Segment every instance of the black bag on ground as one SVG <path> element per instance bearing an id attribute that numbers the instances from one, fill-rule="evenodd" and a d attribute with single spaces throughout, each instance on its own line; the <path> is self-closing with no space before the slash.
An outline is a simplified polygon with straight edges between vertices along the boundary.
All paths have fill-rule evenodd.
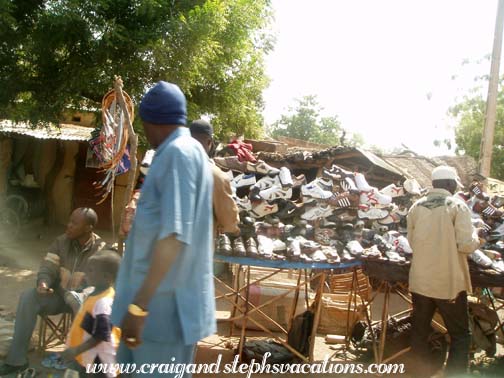
<path id="1" fill-rule="evenodd" d="M 305 356 L 309 356 L 310 344 L 310 337 L 312 332 L 314 320 L 314 314 L 312 310 L 307 310 L 301 314 L 297 315 L 293 320 L 291 328 L 288 333 L 288 344 L 295 349 L 300 353 Z"/>
<path id="2" fill-rule="evenodd" d="M 272 355 L 266 360 L 266 364 L 284 364 L 292 362 L 294 356 L 289 350 L 282 345 L 272 340 L 253 340 L 255 341 L 246 342 L 243 351 L 243 361 L 250 364 L 253 360 L 260 363 L 263 359 L 264 355 L 268 352 Z"/>

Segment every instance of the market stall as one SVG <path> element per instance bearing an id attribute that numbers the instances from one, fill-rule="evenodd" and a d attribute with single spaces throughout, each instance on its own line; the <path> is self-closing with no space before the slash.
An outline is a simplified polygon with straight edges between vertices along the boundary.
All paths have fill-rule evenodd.
<path id="1" fill-rule="evenodd" d="M 237 206 L 240 210 L 240 235 L 220 235 L 215 243 L 218 259 L 241 266 L 275 265 L 279 268 L 307 270 L 319 265 L 320 269 L 333 269 L 363 265 L 370 278 L 376 283 L 375 293 L 384 293 L 379 342 L 373 341 L 374 357 L 378 363 L 398 356 L 384 356 L 387 321 L 391 316 L 388 309 L 389 297 L 394 293 L 410 303 L 407 283 L 408 271 L 413 252 L 407 240 L 406 217 L 410 206 L 428 191 L 413 178 L 401 177 L 398 170 L 370 154 L 336 148 L 327 151 L 298 153 L 283 160 L 279 154 L 252 154 L 250 145 L 235 141 L 233 147 L 236 154 L 215 157 L 214 162 L 228 173 Z M 504 228 L 501 208 L 504 204 L 504 197 L 486 195 L 482 181 L 473 180 L 468 187 L 468 191 L 458 194 L 471 209 L 474 225 L 482 230 L 479 234 L 487 243 L 470 256 L 473 280 L 478 287 L 478 278 L 487 277 L 484 288 L 499 286 L 504 276 L 504 263 L 500 254 L 504 249 Z M 242 288 L 235 284 L 231 290 L 248 303 L 246 283 Z M 365 301 L 355 292 L 352 301 L 361 301 L 368 307 L 375 297 Z M 247 311 L 258 312 L 249 302 L 240 316 L 247 319 Z M 437 331 L 445 331 L 442 324 L 434 323 Z M 245 330 L 242 322 L 241 353 Z M 389 182 L 384 181 L 384 172 L 388 172 Z M 339 161 L 335 165 L 335 155 L 339 155 Z M 317 293 L 325 287 L 318 285 Z"/>

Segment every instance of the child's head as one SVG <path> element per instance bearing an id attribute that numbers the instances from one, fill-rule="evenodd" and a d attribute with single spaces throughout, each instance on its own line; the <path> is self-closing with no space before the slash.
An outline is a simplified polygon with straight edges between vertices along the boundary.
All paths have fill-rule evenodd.
<path id="1" fill-rule="evenodd" d="M 118 253 L 113 250 L 104 249 L 89 258 L 86 268 L 86 278 L 87 282 L 90 286 L 101 287 L 105 287 L 112 286 L 115 281 L 121 260 L 121 258 Z"/>

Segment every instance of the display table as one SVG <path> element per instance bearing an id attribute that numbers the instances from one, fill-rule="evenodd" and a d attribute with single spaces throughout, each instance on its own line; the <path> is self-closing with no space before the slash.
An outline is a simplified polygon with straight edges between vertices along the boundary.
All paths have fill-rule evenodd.
<path id="1" fill-rule="evenodd" d="M 387 325 L 387 321 L 392 317 L 398 318 L 412 311 L 412 303 L 411 296 L 408 289 L 408 284 L 410 265 L 399 265 L 381 260 L 367 260 L 363 262 L 363 271 L 370 278 L 377 282 L 377 288 L 375 294 L 366 304 L 370 306 L 378 293 L 382 292 L 384 295 L 381 320 L 381 333 L 377 348 L 376 345 L 377 342 L 372 333 L 374 341 L 373 345 L 374 351 L 375 363 L 386 363 L 409 351 L 410 347 L 402 350 L 395 354 L 384 359 L 385 344 Z M 470 263 L 470 268 L 471 280 L 473 288 L 504 287 L 504 275 L 492 275 L 476 269 Z M 390 314 L 389 310 L 390 294 L 396 294 L 406 302 L 410 307 L 409 309 L 396 314 Z M 431 324 L 435 330 L 443 334 L 447 333 L 446 328 L 433 319 Z M 483 290 L 494 310 L 496 310 L 494 300 L 488 290 Z M 504 329 L 503 324 L 499 321 L 499 328 Z M 372 324 L 368 322 L 370 328 Z"/>
<path id="2" fill-rule="evenodd" d="M 218 282 L 227 289 L 226 293 L 219 294 L 216 298 L 223 298 L 233 305 L 230 321 L 230 334 L 232 336 L 236 321 L 241 321 L 241 328 L 238 352 L 241 360 L 246 337 L 246 330 L 247 322 L 250 322 L 276 341 L 283 345 L 297 357 L 306 362 L 313 361 L 313 354 L 316 332 L 320 317 L 320 309 L 322 294 L 326 278 L 326 271 L 331 269 L 346 270 L 354 269 L 360 266 L 361 262 L 356 260 L 351 262 L 335 264 L 311 262 L 312 263 L 257 259 L 246 257 L 228 256 L 215 254 L 214 260 L 237 265 L 232 288 L 215 276 Z M 314 312 L 314 321 L 310 339 L 310 348 L 308 357 L 302 355 L 287 343 L 287 335 L 292 323 L 298 303 L 300 289 L 304 287 L 306 294 L 311 281 L 318 282 L 315 298 L 310 306 Z M 275 297 L 260 305 L 256 306 L 250 301 L 250 287 L 280 273 L 289 270 L 297 270 L 297 284 Z M 287 296 L 291 291 L 295 293 L 291 310 L 288 320 L 287 330 L 260 309 Z M 251 267 L 262 268 L 268 268 L 272 270 L 266 276 L 250 281 L 250 271 Z M 260 321 L 251 317 L 252 314 L 260 315 L 264 321 L 275 326 L 284 338 L 276 335 Z M 243 268 L 245 272 L 245 283 L 240 287 L 240 275 Z M 309 275 L 307 271 L 317 271 L 313 274 Z M 244 307 L 239 305 L 239 300 L 243 301 Z"/>

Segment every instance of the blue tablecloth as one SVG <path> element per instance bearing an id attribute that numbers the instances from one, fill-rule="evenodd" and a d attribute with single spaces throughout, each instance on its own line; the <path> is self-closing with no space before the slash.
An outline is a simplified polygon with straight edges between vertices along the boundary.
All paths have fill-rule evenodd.
<path id="1" fill-rule="evenodd" d="M 229 256 L 225 255 L 215 254 L 213 259 L 218 261 L 249 266 L 265 267 L 269 268 L 286 269 L 344 269 L 356 267 L 362 265 L 362 262 L 358 260 L 348 262 L 332 264 L 327 263 L 313 262 L 311 263 L 286 261 L 257 259 L 248 257 Z"/>

